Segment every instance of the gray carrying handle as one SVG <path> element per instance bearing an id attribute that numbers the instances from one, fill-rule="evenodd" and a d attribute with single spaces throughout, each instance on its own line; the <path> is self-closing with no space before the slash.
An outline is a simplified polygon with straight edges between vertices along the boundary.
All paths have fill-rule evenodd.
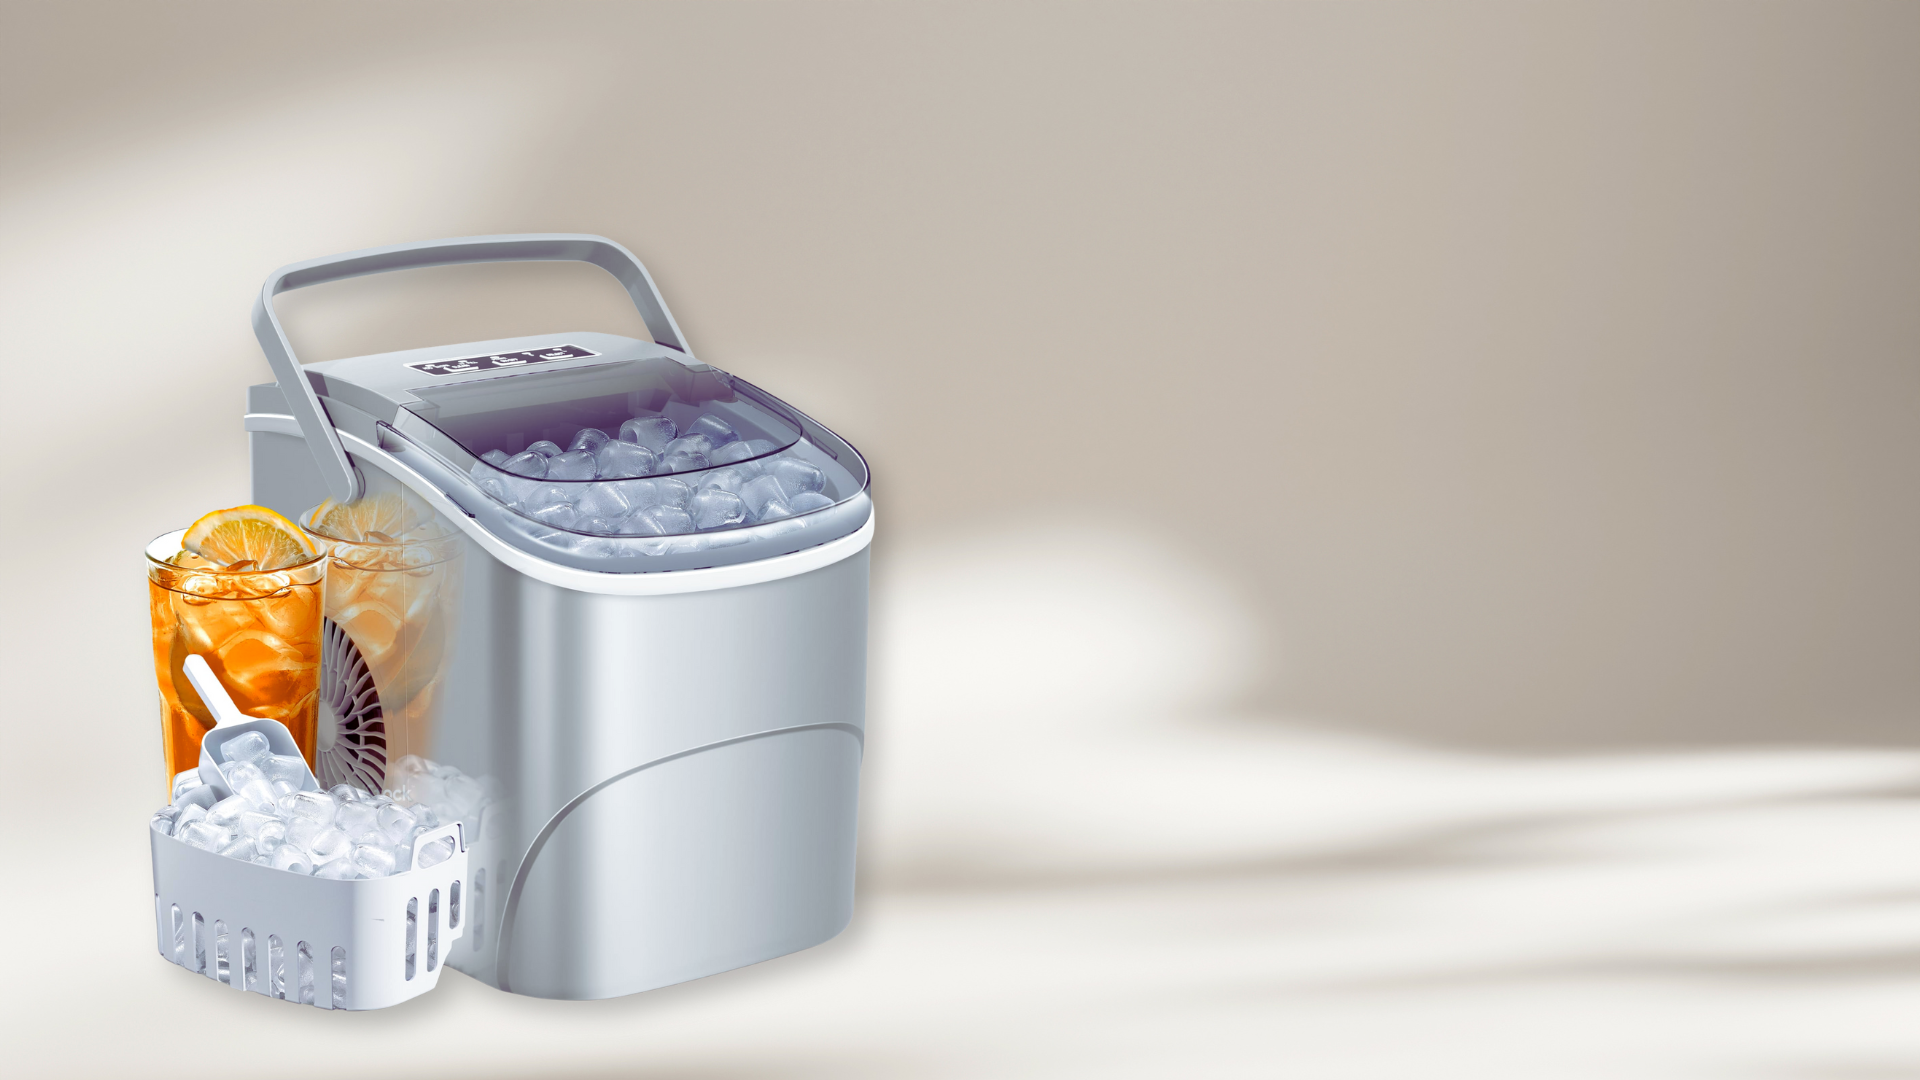
<path id="1" fill-rule="evenodd" d="M 655 342 L 691 355 L 684 338 L 646 268 L 630 251 L 610 239 L 590 234 L 513 234 L 445 239 L 372 248 L 290 264 L 275 271 L 264 284 L 253 311 L 252 326 L 332 497 L 344 503 L 361 495 L 361 483 L 311 383 L 304 373 L 273 307 L 272 298 L 282 292 L 316 284 L 380 272 L 469 263 L 520 261 L 582 261 L 606 269 L 626 288 Z"/>

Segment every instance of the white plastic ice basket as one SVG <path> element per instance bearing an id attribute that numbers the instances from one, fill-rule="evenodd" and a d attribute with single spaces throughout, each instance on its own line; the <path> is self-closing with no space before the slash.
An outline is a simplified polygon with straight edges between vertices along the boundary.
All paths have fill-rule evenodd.
<path id="1" fill-rule="evenodd" d="M 150 830 L 159 949 L 163 957 L 235 988 L 316 1007 L 361 1010 L 384 1008 L 417 996 L 435 987 L 449 946 L 464 933 L 471 903 L 466 842 L 459 822 L 423 834 L 414 841 L 414 867 L 421 849 L 445 837 L 453 840 L 453 856 L 433 866 L 366 880 L 334 880 L 306 876 L 201 850 L 154 829 Z"/>

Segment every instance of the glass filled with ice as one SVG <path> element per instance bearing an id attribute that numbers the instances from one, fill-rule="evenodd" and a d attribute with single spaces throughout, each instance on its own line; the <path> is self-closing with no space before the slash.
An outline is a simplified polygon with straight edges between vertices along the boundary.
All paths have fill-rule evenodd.
<path id="1" fill-rule="evenodd" d="M 188 655 L 201 654 L 239 708 L 250 716 L 274 719 L 286 726 L 309 764 L 314 756 L 322 641 L 322 609 L 326 562 L 320 550 L 291 523 L 263 507 L 240 507 L 207 515 L 192 527 L 163 534 L 146 547 L 153 651 L 159 693 L 167 779 L 199 765 L 201 739 L 215 721 L 185 677 L 184 662 Z"/>

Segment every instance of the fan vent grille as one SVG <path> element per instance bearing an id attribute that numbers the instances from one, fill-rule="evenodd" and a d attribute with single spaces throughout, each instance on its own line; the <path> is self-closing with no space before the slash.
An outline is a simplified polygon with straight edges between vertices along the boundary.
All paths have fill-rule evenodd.
<path id="1" fill-rule="evenodd" d="M 315 773 L 323 788 L 344 783 L 371 793 L 382 791 L 388 760 L 386 729 L 379 693 L 366 660 L 346 632 L 331 619 L 324 620 L 320 696 L 322 725 L 332 725 L 332 739 L 322 739 Z"/>

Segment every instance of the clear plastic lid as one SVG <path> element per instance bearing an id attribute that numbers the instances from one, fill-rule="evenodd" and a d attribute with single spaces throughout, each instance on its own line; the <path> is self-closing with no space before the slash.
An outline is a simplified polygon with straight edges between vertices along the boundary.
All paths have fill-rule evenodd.
<path id="1" fill-rule="evenodd" d="M 413 390 L 420 401 L 406 407 L 441 436 L 431 448 L 467 473 L 470 482 L 508 512 L 487 524 L 544 557 L 576 566 L 617 571 L 664 570 L 745 561 L 832 540 L 859 527 L 868 515 L 866 466 L 850 445 L 771 395 L 716 368 L 652 358 Z"/>

